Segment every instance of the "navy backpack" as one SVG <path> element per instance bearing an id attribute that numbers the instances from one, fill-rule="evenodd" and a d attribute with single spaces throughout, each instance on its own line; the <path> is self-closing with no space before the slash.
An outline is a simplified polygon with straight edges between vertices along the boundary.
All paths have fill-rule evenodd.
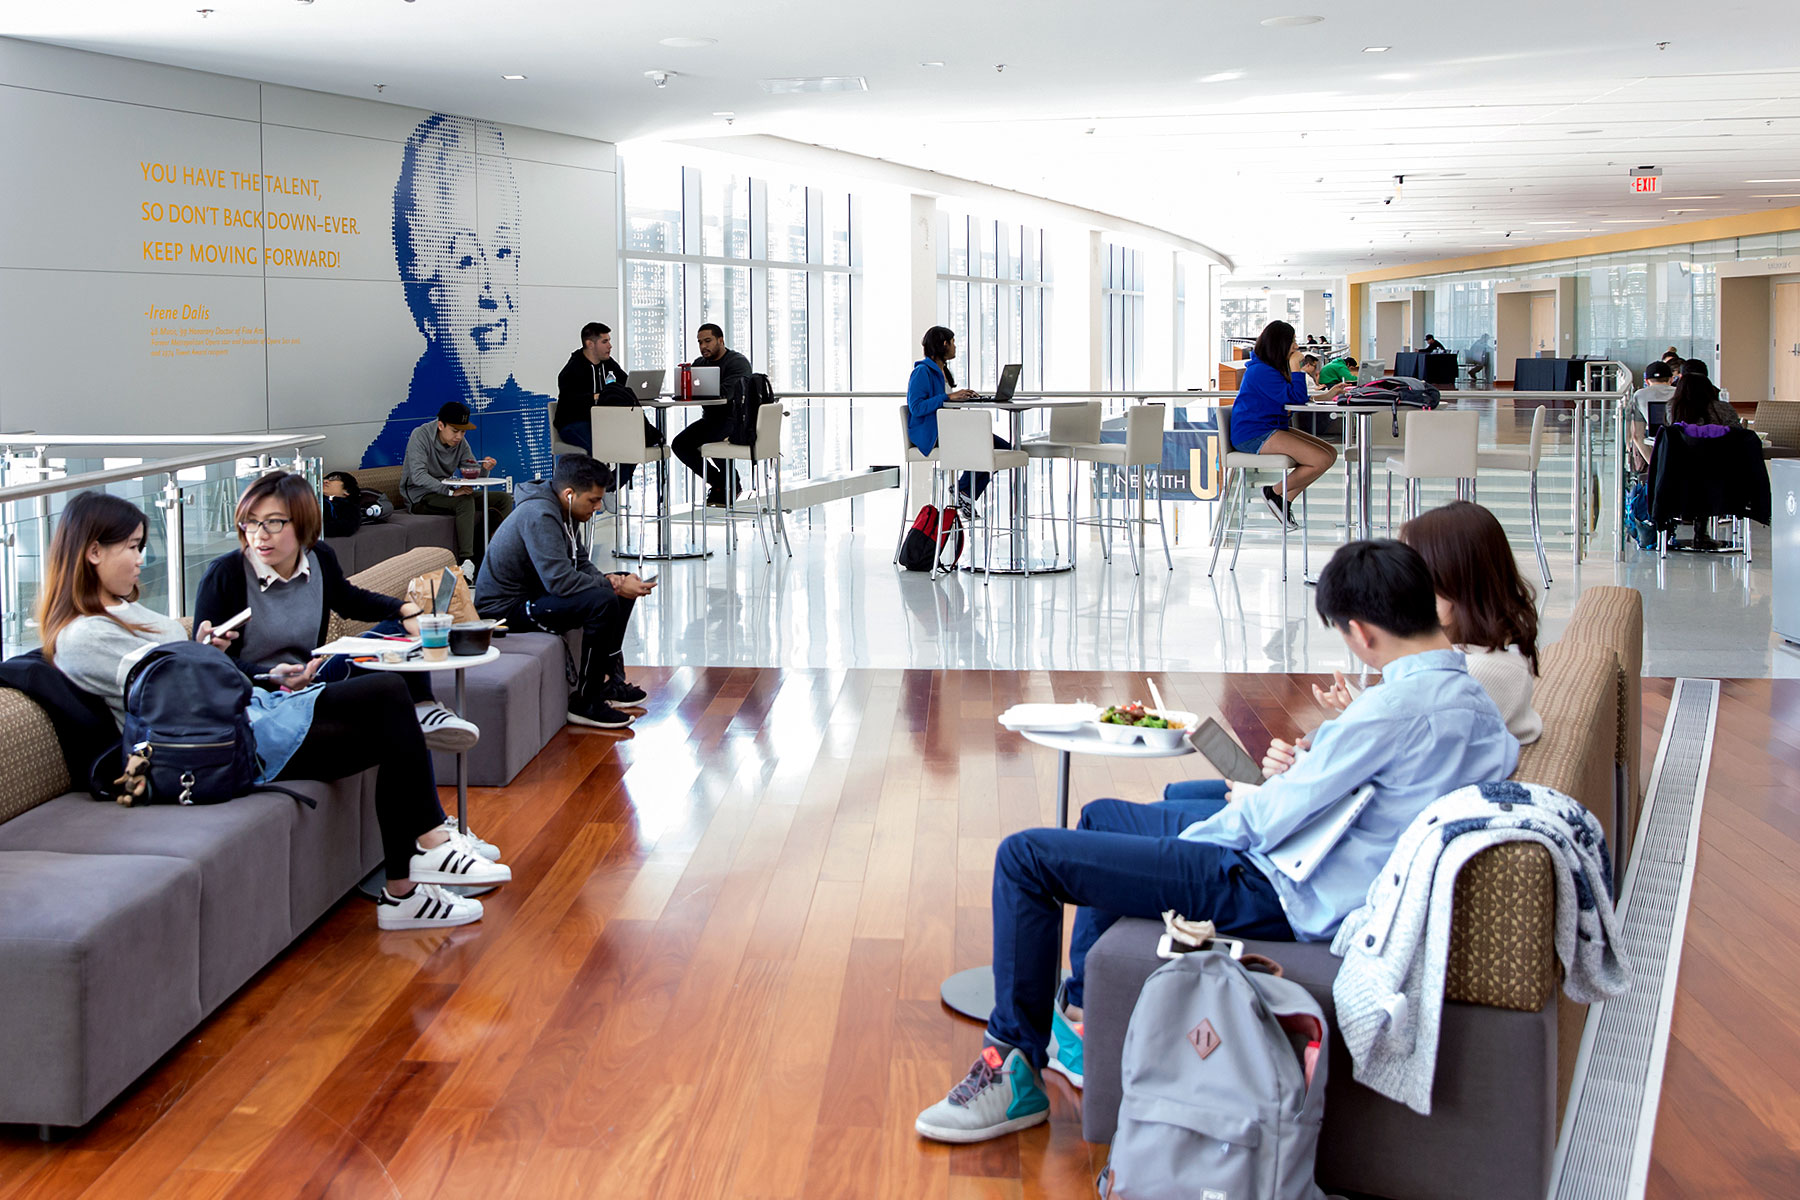
<path id="1" fill-rule="evenodd" d="M 147 794 L 135 798 L 128 792 L 118 793 L 119 803 L 214 804 L 254 791 L 259 767 L 248 712 L 252 684 L 226 654 L 208 645 L 184 641 L 155 646 L 132 668 L 125 685 L 126 714 L 121 750 L 125 759 L 142 758 L 148 779 Z"/>

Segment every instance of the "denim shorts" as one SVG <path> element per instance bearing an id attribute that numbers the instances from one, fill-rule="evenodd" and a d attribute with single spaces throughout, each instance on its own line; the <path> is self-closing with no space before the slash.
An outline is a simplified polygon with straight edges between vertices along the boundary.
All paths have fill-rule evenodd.
<path id="1" fill-rule="evenodd" d="M 1259 453 L 1264 443 L 1276 430 L 1269 430 L 1259 435 L 1255 435 L 1245 438 L 1239 438 L 1234 433 L 1231 449 L 1238 452 L 1247 453 Z"/>

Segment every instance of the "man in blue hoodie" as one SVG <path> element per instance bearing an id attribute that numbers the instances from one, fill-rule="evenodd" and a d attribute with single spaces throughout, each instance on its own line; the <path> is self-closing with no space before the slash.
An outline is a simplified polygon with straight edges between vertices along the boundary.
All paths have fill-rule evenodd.
<path id="1" fill-rule="evenodd" d="M 656 584 L 629 573 L 601 574 L 582 545 L 578 532 L 601 504 L 605 471 L 601 464 L 583 454 L 559 456 L 549 485 L 533 481 L 518 488 L 518 504 L 494 534 L 476 580 L 475 607 L 483 617 L 507 620 L 510 630 L 561 633 L 578 627 L 584 632 L 578 679 L 566 712 L 568 722 L 599 728 L 624 728 L 634 719 L 619 708 L 638 708 L 647 694 L 626 679 L 621 646 L 635 600 L 650 594 Z"/>

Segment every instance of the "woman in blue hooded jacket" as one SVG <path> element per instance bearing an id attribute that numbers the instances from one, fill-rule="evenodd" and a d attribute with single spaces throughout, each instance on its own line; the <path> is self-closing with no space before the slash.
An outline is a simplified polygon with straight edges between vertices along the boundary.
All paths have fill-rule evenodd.
<path id="1" fill-rule="evenodd" d="M 1301 352 L 1293 326 L 1279 319 L 1266 325 L 1260 334 L 1231 411 L 1231 449 L 1244 452 L 1286 455 L 1297 463 L 1286 475 L 1285 494 L 1268 485 L 1262 489 L 1265 502 L 1277 518 L 1285 521 L 1291 529 L 1298 527 L 1291 514 L 1291 500 L 1334 465 L 1338 453 L 1333 446 L 1311 435 L 1291 429 L 1287 405 L 1308 403 L 1307 375 L 1300 370 Z"/>
<path id="2" fill-rule="evenodd" d="M 955 381 L 948 364 L 956 355 L 955 332 L 945 327 L 933 326 L 922 337 L 923 358 L 914 365 L 907 391 L 909 441 L 923 454 L 930 454 L 938 444 L 937 413 L 946 402 L 972 398 L 976 394 L 968 389 L 953 390 Z M 958 483 L 955 503 L 962 509 L 965 521 L 973 520 L 973 503 L 985 492 L 991 476 L 984 472 L 965 472 Z M 995 434 L 993 441 L 996 449 L 1011 449 L 1011 444 Z"/>

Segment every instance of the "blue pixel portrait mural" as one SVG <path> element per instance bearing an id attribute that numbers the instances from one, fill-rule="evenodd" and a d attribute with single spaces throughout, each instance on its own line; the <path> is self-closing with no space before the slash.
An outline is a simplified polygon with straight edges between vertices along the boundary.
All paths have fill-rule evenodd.
<path id="1" fill-rule="evenodd" d="M 475 454 L 497 459 L 496 473 L 524 480 L 537 474 L 551 458 L 545 406 L 554 398 L 523 389 L 514 378 L 519 322 L 521 200 L 517 182 L 498 127 L 466 118 L 435 114 L 420 122 L 406 143 L 393 198 L 393 241 L 404 298 L 425 345 L 413 371 L 407 396 L 388 412 L 384 426 L 361 457 L 364 468 L 400 464 L 411 430 L 434 419 L 442 404 L 455 400 L 469 405 L 477 428 L 468 437 Z"/>

